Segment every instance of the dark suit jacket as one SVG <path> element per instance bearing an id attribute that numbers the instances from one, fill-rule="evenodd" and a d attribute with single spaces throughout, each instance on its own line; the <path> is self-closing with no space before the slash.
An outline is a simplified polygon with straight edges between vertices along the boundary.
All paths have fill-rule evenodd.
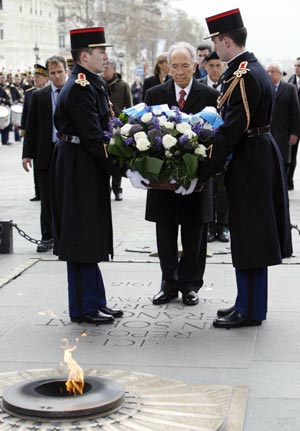
<path id="1" fill-rule="evenodd" d="M 144 80 L 143 87 L 142 101 L 145 101 L 146 92 L 148 89 L 161 84 L 159 77 L 157 74 L 153 74 L 155 75 L 150 76 Z M 170 75 L 166 75 L 165 82 L 171 78 L 171 76 Z"/>
<path id="2" fill-rule="evenodd" d="M 290 134 L 294 134 L 300 136 L 300 111 L 299 102 L 295 85 L 281 81 L 281 82 L 276 93 L 271 125 L 271 131 L 279 147 L 284 163 L 288 164 L 291 160 L 291 146 L 289 142 L 289 138 Z"/>
<path id="3" fill-rule="evenodd" d="M 54 146 L 52 142 L 52 129 L 53 125 L 52 112 L 51 85 L 45 87 L 34 91 L 32 95 L 30 107 L 25 127 L 26 133 L 24 138 L 22 158 L 30 158 L 34 159 L 36 169 L 49 169 L 53 152 Z"/>
<path id="4" fill-rule="evenodd" d="M 152 189 L 147 192 L 146 213 L 146 219 L 152 221 L 160 223 L 187 224 L 196 224 L 211 221 L 212 215 L 212 194 L 211 181 L 208 181 L 202 193 L 193 193 L 187 196 L 175 194 L 173 191 Z M 205 106 L 216 106 L 218 94 L 216 90 L 200 83 L 195 79 L 193 79 L 191 90 L 188 96 L 183 109 L 184 112 L 194 114 L 201 111 Z M 174 80 L 170 79 L 165 83 L 149 89 L 146 95 L 145 102 L 148 105 L 167 104 L 170 108 L 173 106 L 178 106 L 176 99 Z"/>

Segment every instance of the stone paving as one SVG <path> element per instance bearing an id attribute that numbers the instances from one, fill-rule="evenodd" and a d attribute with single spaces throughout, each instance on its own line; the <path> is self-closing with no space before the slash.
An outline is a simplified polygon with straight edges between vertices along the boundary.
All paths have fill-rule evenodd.
<path id="1" fill-rule="evenodd" d="M 165 378 L 179 380 L 187 384 L 212 385 L 245 385 L 248 389 L 248 402 L 243 431 L 298 431 L 300 420 L 300 324 L 299 270 L 300 256 L 300 236 L 297 229 L 293 229 L 294 254 L 281 265 L 269 269 L 269 305 L 268 320 L 260 327 L 244 328 L 228 331 L 212 328 L 212 322 L 219 307 L 230 306 L 235 298 L 235 279 L 228 245 L 216 242 L 209 245 L 204 287 L 200 291 L 200 304 L 194 307 L 185 307 L 179 299 L 163 306 L 152 306 L 151 298 L 159 289 L 160 271 L 156 250 L 154 224 L 144 221 L 145 191 L 133 189 L 128 180 L 123 179 L 124 199 L 121 203 L 112 200 L 115 253 L 114 261 L 101 264 L 110 307 L 121 306 L 125 312 L 124 318 L 116 320 L 113 325 L 95 327 L 73 324 L 69 320 L 67 309 L 67 287 L 65 262 L 60 262 L 49 252 L 42 254 L 36 253 L 36 245 L 24 239 L 13 229 L 13 253 L 0 255 L 0 372 L 57 368 L 63 360 L 61 341 L 64 337 L 73 342 L 79 338 L 75 358 L 86 369 L 92 368 L 147 373 Z M 0 221 L 12 220 L 31 237 L 39 239 L 39 202 L 28 202 L 33 195 L 33 177 L 21 169 L 21 143 L 15 143 L 11 146 L 0 146 Z M 292 225 L 300 226 L 300 170 L 297 174 L 295 190 L 290 193 Z"/>

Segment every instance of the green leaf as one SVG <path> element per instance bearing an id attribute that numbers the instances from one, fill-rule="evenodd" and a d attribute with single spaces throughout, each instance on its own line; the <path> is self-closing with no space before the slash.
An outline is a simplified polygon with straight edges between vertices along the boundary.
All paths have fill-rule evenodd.
<path id="1" fill-rule="evenodd" d="M 186 153 L 182 156 L 182 158 L 186 172 L 186 174 L 189 179 L 193 179 L 196 177 L 198 166 L 198 155 L 194 154 Z"/>
<path id="2" fill-rule="evenodd" d="M 134 153 L 134 149 L 129 146 L 125 145 L 122 141 L 121 138 L 116 137 L 115 142 L 114 144 L 110 144 L 107 146 L 107 150 L 109 154 L 113 155 L 120 159 L 124 161 L 125 160 L 133 157 Z"/>
<path id="3" fill-rule="evenodd" d="M 135 168 L 144 178 L 157 180 L 161 172 L 164 162 L 164 161 L 154 157 L 145 156 L 143 157 L 137 158 L 134 163 Z"/>

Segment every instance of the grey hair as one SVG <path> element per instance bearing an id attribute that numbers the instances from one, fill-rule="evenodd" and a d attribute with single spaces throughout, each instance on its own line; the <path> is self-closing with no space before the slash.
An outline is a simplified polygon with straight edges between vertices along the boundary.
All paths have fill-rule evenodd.
<path id="1" fill-rule="evenodd" d="M 168 56 L 169 62 L 172 55 L 172 53 L 176 50 L 178 50 L 183 51 L 181 50 L 187 51 L 190 55 L 192 62 L 196 62 L 196 54 L 195 47 L 187 42 L 181 41 L 171 45 L 168 51 Z"/>
<path id="2" fill-rule="evenodd" d="M 281 73 L 279 74 L 283 75 L 284 70 L 281 64 L 277 62 L 273 62 L 269 64 L 268 64 L 267 68 L 268 68 L 272 67 L 276 69 Z"/>

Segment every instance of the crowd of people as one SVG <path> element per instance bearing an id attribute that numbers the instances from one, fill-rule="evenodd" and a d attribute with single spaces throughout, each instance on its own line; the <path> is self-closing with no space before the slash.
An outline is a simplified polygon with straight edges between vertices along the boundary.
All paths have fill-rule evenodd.
<path id="1" fill-rule="evenodd" d="M 124 313 L 107 306 L 103 279 L 98 263 L 113 257 L 111 191 L 118 202 L 123 200 L 122 178 L 128 177 L 133 187 L 147 189 L 146 220 L 155 222 L 157 247 L 162 276 L 159 292 L 151 299 L 154 305 L 166 304 L 181 295 L 184 305 L 193 306 L 199 303 L 198 293 L 203 284 L 208 241 L 230 242 L 237 287 L 237 296 L 234 306 L 220 311 L 213 325 L 218 328 L 231 328 L 260 325 L 267 313 L 267 266 L 280 264 L 283 258 L 292 256 L 291 230 L 288 191 L 293 189 L 300 129 L 300 58 L 296 58 L 294 75 L 286 82 L 282 79 L 284 72 L 280 64 L 273 63 L 264 68 L 246 48 L 247 33 L 239 8 L 206 18 L 211 43 L 194 46 L 184 42 L 174 43 L 168 50 L 157 57 L 152 74 L 144 79 L 137 77 L 130 86 L 117 71 L 117 63 L 109 56 L 103 27 L 70 30 L 71 58 L 67 59 L 55 55 L 47 59 L 45 65 L 35 64 L 33 74 L 0 74 L 0 105 L 10 108 L 18 103 L 24 106 L 18 121 L 6 123 L 1 119 L 2 145 L 9 145 L 9 132 L 14 131 L 16 141 L 23 137 L 22 165 L 26 172 L 33 168 L 36 194 L 31 200 L 41 200 L 41 241 L 36 252 L 44 252 L 54 249 L 54 253 L 67 264 L 70 317 L 72 321 L 96 324 L 110 323 Z M 118 117 L 123 110 L 141 102 L 151 105 L 178 106 L 182 112 L 195 114 L 207 106 L 216 106 L 224 122 L 215 136 L 211 154 L 203 162 L 197 176 L 189 188 L 181 187 L 174 191 L 148 188 L 149 181 L 138 172 L 120 166 L 106 151 L 108 123 L 114 117 Z M 179 234 L 183 251 L 178 250 Z"/>

